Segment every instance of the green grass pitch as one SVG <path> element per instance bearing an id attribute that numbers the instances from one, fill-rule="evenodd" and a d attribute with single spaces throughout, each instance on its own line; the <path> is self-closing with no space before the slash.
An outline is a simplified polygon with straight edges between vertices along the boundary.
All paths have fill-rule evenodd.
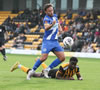
<path id="1" fill-rule="evenodd" d="M 21 70 L 17 70 L 13 72 L 10 72 L 10 69 L 13 64 L 17 61 L 20 61 L 20 63 L 30 68 L 32 68 L 34 63 L 34 59 L 38 56 L 34 55 L 33 56 L 31 55 L 12 55 L 8 54 L 7 57 L 8 55 L 8 61 L 6 61 L 6 62 L 2 60 L 2 56 L 0 54 L 0 90 L 100 90 L 100 59 L 95 59 L 81 58 L 77 58 L 79 59 L 79 63 L 78 64 L 80 67 L 80 71 L 82 76 L 84 80 L 83 81 L 73 80 L 74 81 L 66 80 L 60 80 L 52 79 L 36 78 L 32 78 L 30 81 L 26 80 L 26 73 L 22 72 Z M 50 55 L 48 59 L 45 63 L 48 65 L 57 57 L 51 56 Z M 37 72 L 41 71 L 42 69 L 41 65 L 37 70 Z M 68 62 L 69 58 L 70 57 L 66 57 L 66 62 Z M 76 80 L 76 75 L 75 78 Z"/>

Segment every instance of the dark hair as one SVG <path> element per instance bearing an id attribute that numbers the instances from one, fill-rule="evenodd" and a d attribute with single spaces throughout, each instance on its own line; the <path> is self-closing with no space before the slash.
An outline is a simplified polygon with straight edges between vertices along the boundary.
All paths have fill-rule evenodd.
<path id="1" fill-rule="evenodd" d="M 45 4 L 44 9 L 45 12 L 49 7 L 53 7 L 53 5 L 49 3 L 47 4 Z"/>
<path id="2" fill-rule="evenodd" d="M 70 62 L 74 62 L 78 63 L 78 59 L 75 57 L 71 57 L 70 60 Z"/>

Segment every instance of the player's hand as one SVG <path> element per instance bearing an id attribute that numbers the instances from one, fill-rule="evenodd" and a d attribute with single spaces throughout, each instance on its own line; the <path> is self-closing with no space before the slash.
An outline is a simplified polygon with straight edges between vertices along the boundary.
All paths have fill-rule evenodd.
<path id="1" fill-rule="evenodd" d="M 53 26 L 56 22 L 56 21 L 55 19 L 52 23 Z"/>
<path id="2" fill-rule="evenodd" d="M 64 33 L 64 31 L 59 30 L 59 35 Z"/>
<path id="3" fill-rule="evenodd" d="M 79 80 L 83 80 L 83 78 L 81 77 L 79 78 L 77 79 Z"/>

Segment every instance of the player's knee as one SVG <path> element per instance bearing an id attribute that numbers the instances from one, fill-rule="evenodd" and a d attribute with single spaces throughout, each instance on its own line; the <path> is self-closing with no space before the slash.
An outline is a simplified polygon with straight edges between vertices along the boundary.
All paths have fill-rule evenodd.
<path id="1" fill-rule="evenodd" d="M 63 61 L 65 61 L 65 55 L 62 60 Z"/>
<path id="2" fill-rule="evenodd" d="M 60 59 L 62 62 L 65 61 L 65 56 L 62 56 L 64 57 L 60 57 L 62 58 Z"/>
<path id="3" fill-rule="evenodd" d="M 0 50 L 2 50 L 2 47 L 0 47 Z"/>
<path id="4" fill-rule="evenodd" d="M 43 62 L 48 58 L 46 57 L 42 57 L 39 59 Z"/>

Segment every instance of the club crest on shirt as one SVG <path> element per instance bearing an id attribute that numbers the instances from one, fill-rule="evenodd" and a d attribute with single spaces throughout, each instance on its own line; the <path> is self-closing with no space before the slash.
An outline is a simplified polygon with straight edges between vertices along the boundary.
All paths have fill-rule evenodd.
<path id="1" fill-rule="evenodd" d="M 45 49 L 44 47 L 43 51 L 47 51 L 46 47 Z"/>

